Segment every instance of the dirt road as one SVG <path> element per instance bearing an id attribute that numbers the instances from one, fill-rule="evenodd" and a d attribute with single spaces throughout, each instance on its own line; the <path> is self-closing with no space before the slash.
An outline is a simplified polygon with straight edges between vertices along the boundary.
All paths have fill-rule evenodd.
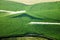
<path id="1" fill-rule="evenodd" d="M 29 5 L 36 4 L 37 3 L 48 2 L 60 1 L 60 0 L 10 0 L 8 1 L 13 1 L 26 4 Z"/>

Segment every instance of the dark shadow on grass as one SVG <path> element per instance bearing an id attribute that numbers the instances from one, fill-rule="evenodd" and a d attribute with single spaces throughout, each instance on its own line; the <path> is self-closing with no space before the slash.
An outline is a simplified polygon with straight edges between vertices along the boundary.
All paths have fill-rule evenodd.
<path id="1" fill-rule="evenodd" d="M 2 37 L 0 37 L 0 39 L 8 38 L 12 38 L 21 37 L 34 37 L 43 38 L 49 40 L 55 40 L 55 39 L 48 37 L 44 36 L 43 34 L 33 33 L 26 33 L 24 34 L 14 35 Z"/>
<path id="2" fill-rule="evenodd" d="M 14 18 L 18 18 L 25 17 L 29 17 L 30 19 L 34 19 L 43 20 L 43 18 L 40 18 L 34 17 L 30 15 L 23 13 L 25 14 L 22 14 L 17 16 L 11 17 Z"/>
<path id="3" fill-rule="evenodd" d="M 25 17 L 29 17 L 31 19 L 43 20 L 48 20 L 46 19 L 53 20 L 56 22 L 60 22 L 60 20 L 49 18 L 45 17 L 47 18 L 40 18 L 29 15 L 25 13 L 23 13 L 23 14 L 15 16 L 10 17 L 13 18 L 18 18 Z"/>

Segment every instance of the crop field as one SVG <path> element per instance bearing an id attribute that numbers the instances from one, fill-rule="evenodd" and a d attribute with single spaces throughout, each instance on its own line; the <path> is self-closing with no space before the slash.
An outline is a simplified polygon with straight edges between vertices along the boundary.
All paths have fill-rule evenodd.
<path id="1" fill-rule="evenodd" d="M 55 13 L 55 15 L 50 18 L 50 16 L 47 16 L 44 14 L 43 15 L 41 14 L 41 15 L 39 14 L 40 12 L 38 11 L 35 12 L 35 14 L 34 13 L 35 10 L 37 9 L 38 10 L 39 8 L 37 8 L 35 9 L 35 8 L 32 8 L 32 6 L 35 6 L 35 5 L 26 5 L 21 3 L 11 2 L 11 1 L 4 1 L 4 0 L 2 0 L 0 1 L 0 10 L 8 10 L 8 11 L 20 11 L 20 10 L 26 10 L 27 12 L 26 13 L 22 13 L 22 14 L 13 14 L 13 15 L 6 15 L 10 13 L 6 13 L 6 12 L 0 12 L 0 37 L 10 36 L 11 35 L 25 34 L 25 33 L 37 33 L 37 34 L 41 34 L 47 37 L 53 38 L 55 40 L 55 39 L 60 40 L 60 25 L 43 25 L 43 24 L 29 24 L 30 22 L 60 22 L 60 16 L 59 15 L 60 15 L 60 11 L 59 11 L 60 10 L 60 6 L 55 7 L 56 5 L 55 4 L 58 3 L 59 6 L 60 2 L 53 2 L 53 7 L 52 8 L 54 9 L 55 8 L 58 10 L 56 13 L 55 12 L 52 12 L 54 14 Z M 43 11 L 44 10 L 47 9 L 48 10 L 48 8 L 47 7 L 45 9 L 43 9 L 43 7 L 41 7 L 41 10 Z M 40 5 L 44 5 L 45 3 L 42 3 L 40 5 L 38 4 L 36 7 L 37 7 L 38 5 L 40 6 Z M 49 4 L 51 5 L 50 3 L 52 3 L 50 2 L 50 3 L 47 3 L 49 5 Z M 51 11 L 46 12 L 47 13 Z M 44 17 L 44 15 L 47 17 Z M 30 9 L 31 7 L 32 9 Z M 40 15 L 39 17 L 38 15 Z M 56 17 L 56 19 L 54 17 Z M 44 12 L 41 12 L 44 13 Z M 18 39 L 21 40 L 21 39 Z M 38 13 L 36 14 L 36 13 Z M 57 14 L 57 13 L 59 13 Z M 51 9 L 52 10 L 52 9 Z M 55 10 L 56 11 L 56 10 Z M 39 13 L 38 12 L 39 12 Z M 59 14 L 59 15 L 58 14 Z M 57 16 L 56 15 L 57 15 Z M 53 18 L 52 18 L 53 17 Z M 32 39 L 31 39 L 32 40 Z M 40 40 L 40 39 L 39 39 Z M 43 39 L 42 40 L 43 40 Z"/>

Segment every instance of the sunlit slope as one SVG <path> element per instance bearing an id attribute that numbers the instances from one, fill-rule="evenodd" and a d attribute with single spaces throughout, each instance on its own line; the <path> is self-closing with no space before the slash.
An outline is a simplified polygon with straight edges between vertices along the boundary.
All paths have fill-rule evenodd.
<path id="1" fill-rule="evenodd" d="M 16 11 L 24 10 L 26 6 L 25 4 L 19 3 L 14 2 L 6 1 L 1 0 L 0 3 L 0 10 L 5 10 Z"/>
<path id="2" fill-rule="evenodd" d="M 4 17 L 0 17 L 0 37 L 3 37 L 3 36 L 11 36 L 12 35 L 24 34 L 24 33 L 38 33 L 38 34 L 41 34 L 48 37 L 47 37 L 56 38 L 57 40 L 60 40 L 60 25 L 31 25 L 31 24 L 29 24 L 30 22 L 40 22 L 43 21 L 43 22 L 48 21 L 48 22 L 60 22 L 60 21 L 57 20 L 52 20 L 50 18 L 47 17 L 44 18 L 44 16 L 42 17 L 42 15 L 40 16 L 40 14 L 37 13 L 36 15 L 34 15 L 35 13 L 34 14 L 32 13 L 34 11 L 32 10 L 32 12 L 30 13 L 31 10 L 26 13 L 23 14 L 21 15 L 19 14 L 17 15 L 17 14 L 14 16 L 14 15 L 4 16 Z M 18 11 L 18 10 L 24 10 L 25 9 L 25 10 L 28 10 L 28 8 L 30 8 L 30 7 L 20 6 L 21 5 L 13 2 L 7 2 L 7 1 L 0 1 L 0 4 L 1 6 L 0 7 L 1 10 L 3 9 L 3 10 Z M 8 13 L 0 12 L 0 14 L 2 16 Z M 41 9 L 43 11 L 44 9 Z M 29 14 L 32 14 L 32 15 L 29 15 Z M 37 11 L 35 11 L 36 13 Z M 37 15 L 39 15 L 39 17 Z M 20 7 L 22 7 L 20 8 Z M 28 13 L 28 12 L 30 12 Z M 53 16 L 53 17 L 55 17 Z M 59 4 L 59 3 L 58 3 Z M 36 8 L 37 9 L 37 8 Z M 48 10 L 48 9 L 47 9 Z M 40 11 L 39 11 L 40 12 Z M 44 12 L 45 13 L 45 12 Z M 57 14 L 56 14 L 57 15 Z M 40 18 L 41 17 L 41 18 Z"/>
<path id="3" fill-rule="evenodd" d="M 17 37 L 15 38 L 6 38 L 1 40 L 46 40 L 48 39 L 37 37 Z"/>
<path id="4" fill-rule="evenodd" d="M 1 0 L 0 3 L 0 17 L 1 17 L 9 16 L 10 13 L 5 12 L 1 12 L 1 10 L 11 11 L 15 12 L 13 11 L 20 11 L 27 10 L 28 6 L 24 4 L 20 3 L 13 2 L 4 0 Z M 17 14 L 15 15 L 19 15 L 21 14 Z"/>
<path id="5" fill-rule="evenodd" d="M 35 18 L 33 17 L 28 16 L 25 14 L 26 16 L 21 15 L 23 16 L 19 15 L 21 16 L 11 17 L 0 17 L 0 37 L 5 36 L 17 35 L 27 33 L 36 33 L 41 34 L 45 36 L 53 38 L 60 39 L 60 25 L 36 25 L 38 24 L 35 25 L 31 24 L 33 25 L 29 24 L 29 23 L 34 21 L 35 23 L 35 21 L 40 22 L 45 20 Z"/>
<path id="6" fill-rule="evenodd" d="M 48 18 L 60 20 L 60 2 L 49 2 L 45 3 L 39 3 L 31 6 L 31 7 L 28 12 L 30 15 L 40 18 Z"/>

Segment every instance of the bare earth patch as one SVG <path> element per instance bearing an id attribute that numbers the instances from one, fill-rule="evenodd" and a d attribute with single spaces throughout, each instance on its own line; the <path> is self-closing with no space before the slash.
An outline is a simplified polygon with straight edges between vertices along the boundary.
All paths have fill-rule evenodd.
<path id="1" fill-rule="evenodd" d="M 60 0 L 8 0 L 11 1 L 22 3 L 29 5 L 36 4 L 37 3 L 48 2 L 60 1 Z"/>

